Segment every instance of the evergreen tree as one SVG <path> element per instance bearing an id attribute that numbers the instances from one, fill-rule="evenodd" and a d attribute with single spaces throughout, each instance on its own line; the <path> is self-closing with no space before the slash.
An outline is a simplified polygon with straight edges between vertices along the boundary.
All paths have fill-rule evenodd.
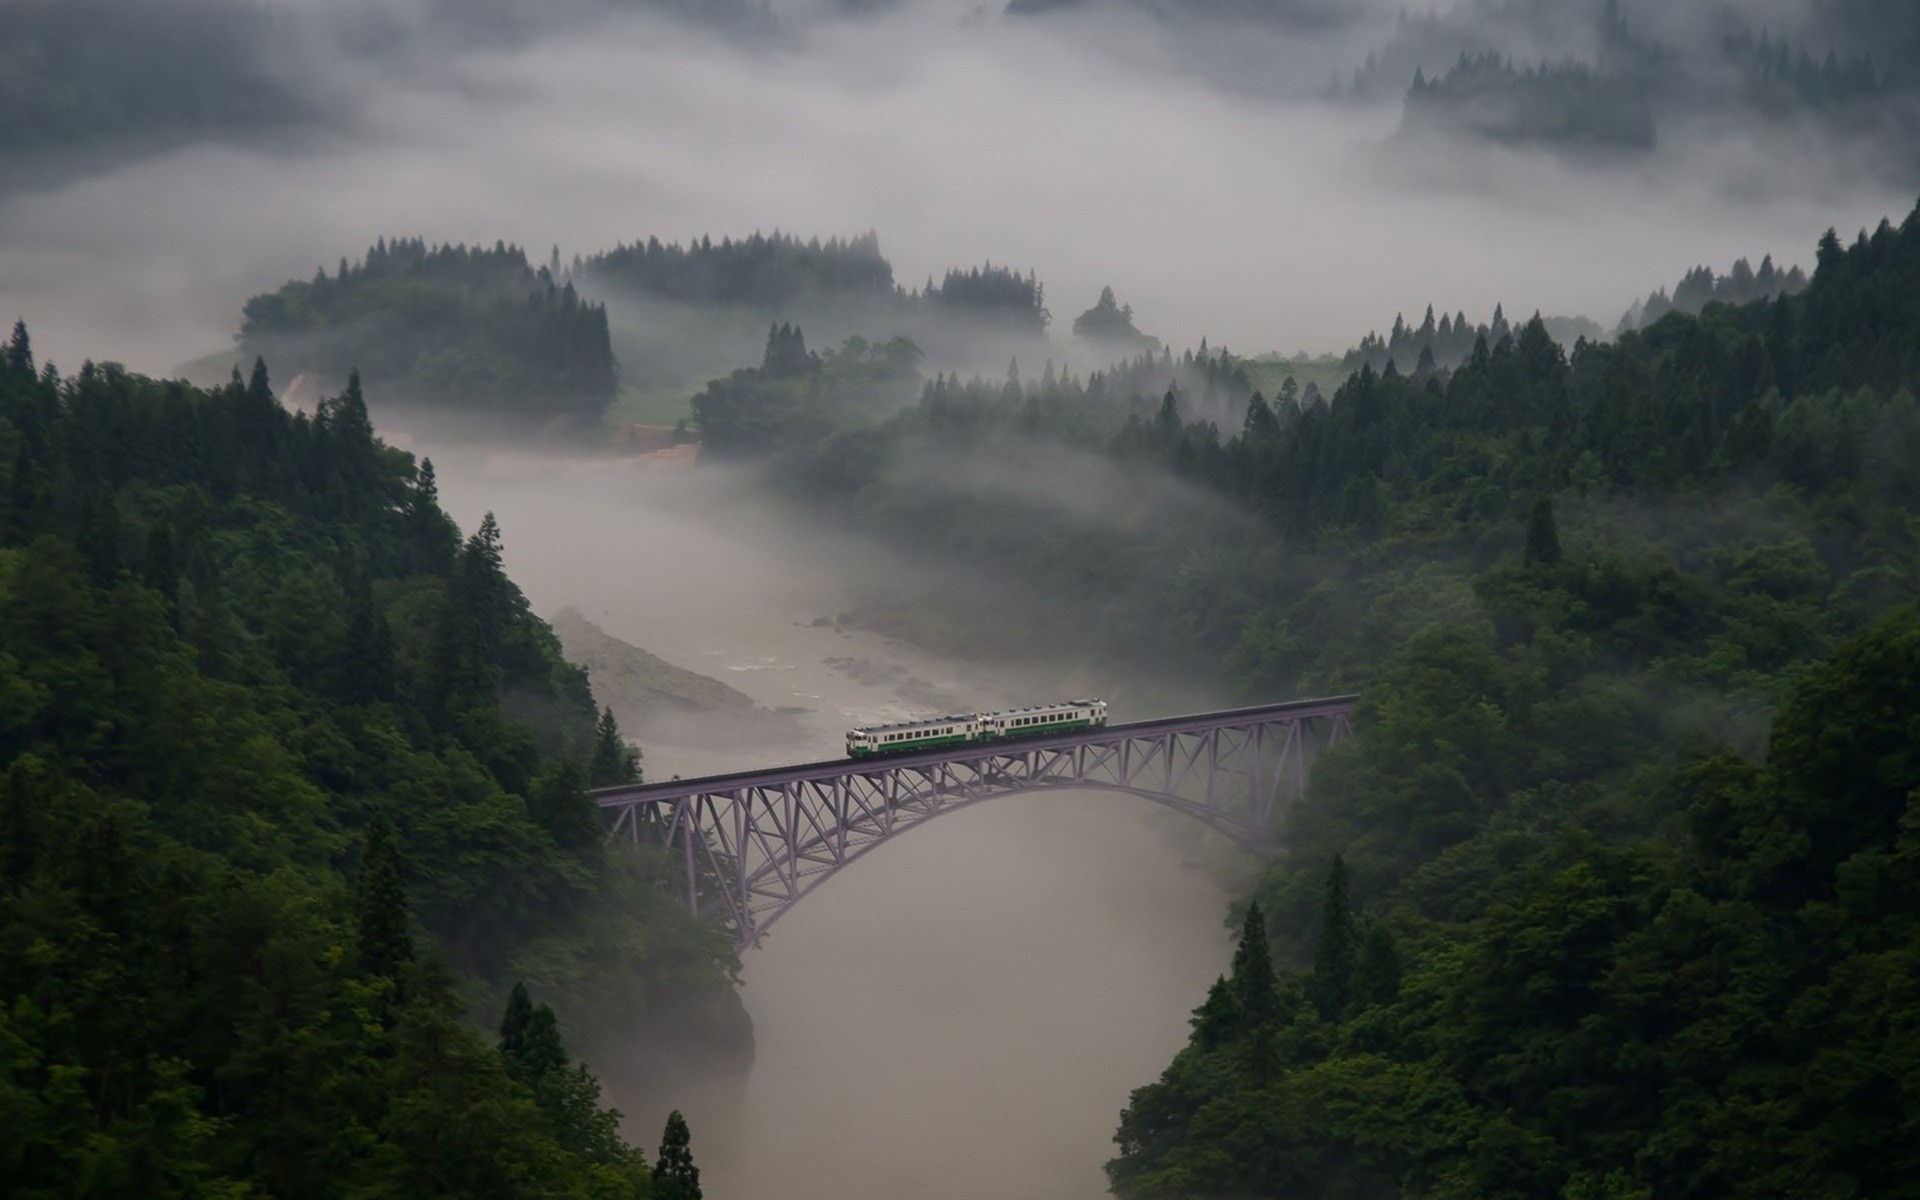
<path id="1" fill-rule="evenodd" d="M 363 843 L 361 872 L 355 906 L 359 966 L 363 974 L 401 980 L 403 966 L 414 959 L 406 892 L 392 826 L 384 817 L 377 817 L 370 823 Z"/>
<path id="2" fill-rule="evenodd" d="M 571 849 L 588 846 L 600 838 L 602 831 L 598 807 L 588 795 L 578 762 L 563 754 L 537 782 L 528 797 L 530 816 L 552 836 L 556 844 Z"/>
<path id="3" fill-rule="evenodd" d="M 668 1116 L 664 1130 L 658 1159 L 653 1171 L 654 1200 L 701 1200 L 702 1194 L 699 1181 L 699 1171 L 690 1153 L 690 1134 L 684 1118 L 677 1109 Z"/>
<path id="4" fill-rule="evenodd" d="M 641 776 L 638 764 L 639 754 L 622 739 L 611 707 L 603 709 L 597 728 L 595 744 L 589 768 L 589 787 L 606 787 L 640 782 Z"/>
<path id="5" fill-rule="evenodd" d="M 1256 901 L 1250 904 L 1231 965 L 1230 985 L 1240 1031 L 1252 1034 L 1279 1017 L 1279 999 L 1264 917 Z"/>
<path id="6" fill-rule="evenodd" d="M 523 982 L 516 981 L 510 994 L 500 1027 L 499 1052 L 510 1065 L 518 1063 L 526 1056 L 527 1032 L 533 1010 L 529 994 Z"/>
<path id="7" fill-rule="evenodd" d="M 4 352 L 4 362 L 14 371 L 28 377 L 32 377 L 34 366 L 30 340 L 24 320 L 16 320 L 10 337 Z"/>
<path id="8" fill-rule="evenodd" d="M 1241 1030 L 1241 1010 L 1234 990 L 1225 977 L 1220 975 L 1209 990 L 1206 999 L 1200 1007 L 1194 1010 L 1190 1023 L 1193 1030 L 1190 1039 L 1193 1045 L 1204 1051 L 1211 1051 L 1234 1040 Z"/>
<path id="9" fill-rule="evenodd" d="M 1355 926 L 1350 904 L 1347 873 L 1342 855 L 1335 855 L 1326 881 L 1318 934 L 1315 942 L 1309 992 L 1323 1019 L 1337 1020 L 1351 999 L 1357 952 Z"/>

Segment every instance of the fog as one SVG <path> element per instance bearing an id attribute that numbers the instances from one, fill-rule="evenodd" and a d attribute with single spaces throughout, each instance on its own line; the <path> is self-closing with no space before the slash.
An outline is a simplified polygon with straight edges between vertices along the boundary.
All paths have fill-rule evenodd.
<path id="1" fill-rule="evenodd" d="M 359 100 L 337 130 L 278 153 L 201 144 L 0 204 L 0 312 L 27 318 L 44 353 L 65 364 L 96 356 L 159 372 L 230 344 L 242 300 L 395 233 L 587 253 L 627 240 L 784 229 L 807 235 L 876 230 L 903 283 L 986 260 L 1039 272 L 1060 331 L 1109 284 L 1134 307 L 1140 327 L 1179 347 L 1205 337 L 1243 352 L 1344 349 L 1365 332 L 1425 306 L 1592 316 L 1603 323 L 1692 263 L 1728 264 L 1739 255 L 1805 263 L 1813 237 L 1832 224 L 1846 232 L 1908 207 L 1911 186 L 1870 175 L 1815 134 L 1702 122 L 1665 131 L 1658 153 L 1603 166 L 1513 148 L 1409 145 L 1396 139 L 1398 103 L 1354 107 L 1228 86 L 1197 62 L 1196 35 L 1168 35 L 1143 18 L 1009 20 L 931 3 L 864 20 L 800 23 L 774 45 L 640 15 L 516 47 L 409 54 L 405 70 L 353 59 L 333 83 Z M 1352 32 L 1236 39 L 1268 65 L 1236 76 L 1316 87 L 1359 46 Z"/>
<path id="2" fill-rule="evenodd" d="M 754 1021 L 758 1054 L 745 1077 L 701 1070 L 698 1061 L 595 1061 L 636 1142 L 651 1143 L 671 1107 L 685 1110 L 710 1196 L 1100 1197 L 1113 1126 L 1130 1090 L 1155 1075 L 1186 1037 L 1186 1015 L 1228 960 L 1225 903 L 1250 866 L 1214 835 L 1134 798 L 1061 793 L 1004 799 L 945 817 L 871 853 L 793 909 L 745 959 L 743 996 Z M 468 527 L 493 510 L 503 526 L 507 568 L 543 615 L 570 604 L 615 635 L 745 691 L 768 708 L 796 709 L 807 741 L 776 752 L 799 762 L 833 756 L 846 726 L 910 710 L 912 686 L 851 678 L 826 661 L 851 657 L 904 668 L 903 679 L 980 708 L 1090 690 L 1112 696 L 1122 718 L 1195 708 L 1219 697 L 1172 680 L 1148 684 L 1110 662 L 958 662 L 866 632 L 819 627 L 813 619 L 849 605 L 863 580 L 906 568 L 879 547 L 736 504 L 741 482 L 727 473 L 569 460 L 443 442 L 431 432 L 397 427 L 394 436 L 435 458 L 449 509 Z M 646 745 L 649 778 L 767 765 L 767 749 L 748 743 L 718 748 L 706 741 Z"/>
<path id="3" fill-rule="evenodd" d="M 1423 308 L 1591 316 L 1603 325 L 1695 263 L 1810 263 L 1815 237 L 1907 212 L 1915 184 L 1871 144 L 1837 144 L 1819 128 L 1697 112 L 1664 124 L 1656 151 L 1611 159 L 1400 137 L 1400 103 L 1324 99 L 1322 90 L 1391 38 L 1392 11 L 1356 5 L 1360 20 L 1273 25 L 1254 32 L 1170 22 L 1124 3 L 1018 21 L 967 0 L 913 0 L 855 20 L 827 1 L 774 7 L 769 22 L 688 23 L 646 10 L 601 17 L 584 0 L 559 24 L 503 2 L 481 33 L 440 21 L 441 6 L 339 0 L 303 29 L 293 84 L 322 114 L 295 137 L 169 138 L 139 154 L 79 157 L 43 182 L 0 193 L 0 319 L 25 318 L 42 361 L 113 360 L 163 375 L 231 349 L 243 301 L 394 234 L 587 255 L 620 242 L 785 230 L 809 237 L 876 231 L 902 285 L 988 261 L 1039 274 L 1062 360 L 1072 319 L 1111 284 L 1142 330 L 1176 347 L 1332 352 Z M 1097 1197 L 1117 1111 L 1167 1060 L 1228 951 L 1220 920 L 1242 862 L 1135 801 L 1063 796 L 983 805 L 883 848 L 809 899 L 746 959 L 745 998 L 759 1031 L 759 1057 L 745 1081 L 607 1072 L 636 1140 L 652 1141 L 667 1107 L 687 1109 L 710 1195 Z M 1116 716 L 1150 716 L 1220 701 L 1191 679 L 1141 679 L 1121 664 L 1068 645 L 1047 661 L 957 661 L 877 635 L 814 624 L 922 565 L 777 512 L 736 475 L 494 450 L 386 420 L 382 433 L 435 456 L 446 501 L 466 529 L 491 509 L 505 528 L 508 568 L 545 617 L 572 605 L 613 635 L 798 714 L 809 741 L 780 755 L 829 756 L 848 723 L 904 714 L 925 691 L 853 679 L 828 658 L 880 661 L 957 702 L 988 707 L 1097 690 L 1116 698 Z M 1007 459 L 989 485 L 1097 515 L 1107 479 L 1043 475 Z M 646 745 L 652 778 L 765 764 L 758 746 Z M 647 331 L 615 328 L 615 346 L 643 356 Z M 758 320 L 727 336 L 751 346 Z"/>

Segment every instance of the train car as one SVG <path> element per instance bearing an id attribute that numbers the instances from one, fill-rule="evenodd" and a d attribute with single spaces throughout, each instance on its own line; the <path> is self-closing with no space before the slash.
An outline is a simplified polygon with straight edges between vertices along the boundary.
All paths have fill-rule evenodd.
<path id="1" fill-rule="evenodd" d="M 949 715 L 917 721 L 860 727 L 848 731 L 846 738 L 847 756 L 854 759 L 952 746 L 1049 735 L 1103 727 L 1107 721 L 1107 705 L 1103 700 L 1091 699 L 986 713 Z"/>
<path id="2" fill-rule="evenodd" d="M 980 714 L 984 738 L 996 740 L 1043 736 L 1102 727 L 1107 723 L 1106 702 L 1095 699 L 1087 699 Z"/>
<path id="3" fill-rule="evenodd" d="M 858 758 L 967 744 L 981 740 L 982 726 L 978 714 L 954 714 L 925 720 L 855 728 L 847 733 L 846 744 L 848 758 Z"/>

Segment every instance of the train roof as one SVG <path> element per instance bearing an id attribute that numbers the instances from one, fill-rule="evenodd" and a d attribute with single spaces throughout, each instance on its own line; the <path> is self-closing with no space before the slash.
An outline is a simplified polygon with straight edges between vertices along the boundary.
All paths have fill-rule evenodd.
<path id="1" fill-rule="evenodd" d="M 920 718 L 905 721 L 863 725 L 852 727 L 848 732 L 853 735 L 864 735 L 952 721 L 959 722 L 983 720 L 1004 715 L 1026 713 L 1070 707 L 1099 705 L 1104 702 L 1096 698 L 1063 701 L 973 713 L 950 714 Z"/>

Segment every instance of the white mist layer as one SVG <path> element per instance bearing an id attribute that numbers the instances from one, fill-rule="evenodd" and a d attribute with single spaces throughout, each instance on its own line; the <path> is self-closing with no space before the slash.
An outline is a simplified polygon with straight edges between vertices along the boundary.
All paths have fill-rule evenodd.
<path id="1" fill-rule="evenodd" d="M 628 1137 L 651 1147 L 671 1107 L 686 1112 L 707 1195 L 835 1200 L 850 1196 L 1096 1200 L 1119 1111 L 1185 1041 L 1188 1015 L 1230 956 L 1222 918 L 1230 895 L 1215 872 L 1193 864 L 1227 855 L 1213 834 L 1131 797 L 1074 793 L 1004 798 L 941 818 L 867 854 L 786 915 L 745 959 L 743 998 L 755 1024 L 758 1053 L 746 1080 L 630 1077 L 617 1068 L 604 1073 L 610 1100 L 626 1113 Z M 810 622 L 847 604 L 851 583 L 902 568 L 877 548 L 741 509 L 738 481 L 717 471 L 693 473 L 444 446 L 383 427 L 383 432 L 433 456 L 447 507 L 469 529 L 491 510 L 503 526 L 506 566 L 542 614 L 573 604 L 613 634 L 743 690 L 768 707 L 800 707 L 810 741 L 800 748 L 645 746 L 649 779 L 828 757 L 854 720 L 902 706 L 891 685 L 858 683 L 825 661 L 850 655 L 901 668 L 970 704 L 991 708 L 1088 689 L 1105 692 L 1129 716 L 1195 710 L 1216 701 L 1194 693 L 1125 691 L 1081 666 L 1034 662 L 1005 668 L 951 661 L 869 634 L 841 633 Z"/>
<path id="2" fill-rule="evenodd" d="M 405 73 L 343 64 L 334 89 L 364 98 L 353 131 L 280 156 L 203 146 L 0 206 L 0 317 L 27 318 L 43 351 L 68 366 L 103 356 L 161 373 L 229 343 L 244 297 L 359 253 L 379 235 L 525 245 L 537 260 L 556 243 L 568 257 L 654 234 L 668 240 L 781 228 L 807 236 L 877 230 L 903 284 L 986 260 L 1040 273 L 1060 332 L 1110 283 L 1147 330 L 1181 346 L 1205 336 L 1241 351 L 1339 349 L 1428 303 L 1482 317 L 1494 304 L 1612 321 L 1634 301 L 1699 262 L 1724 267 L 1740 255 L 1806 263 L 1822 229 L 1852 230 L 1907 211 L 1912 195 L 1832 160 L 1818 143 L 1677 125 L 1653 158 L 1608 169 L 1504 150 L 1412 149 L 1392 141 L 1397 105 L 1358 111 L 1304 99 L 1363 42 L 1273 38 L 1235 46 L 1233 89 L 1191 66 L 1206 46 L 1172 42 L 1137 24 L 963 19 L 934 5 L 864 21 L 809 24 L 777 47 L 747 48 L 669 23 L 640 18 L 513 52 L 421 54 Z"/>

